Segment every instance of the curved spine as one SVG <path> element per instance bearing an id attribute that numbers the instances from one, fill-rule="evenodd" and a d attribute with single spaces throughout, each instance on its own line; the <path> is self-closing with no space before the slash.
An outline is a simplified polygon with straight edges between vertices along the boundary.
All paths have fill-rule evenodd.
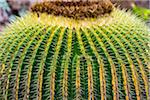
<path id="1" fill-rule="evenodd" d="M 77 61 L 75 67 L 76 65 L 76 84 L 75 82 L 76 86 L 76 100 L 80 100 L 81 96 L 81 87 L 80 74 L 80 62 L 79 57 L 77 57 Z"/>
<path id="2" fill-rule="evenodd" d="M 137 99 L 138 100 L 140 100 L 140 95 L 139 86 L 139 82 L 137 81 L 138 79 L 136 70 L 132 60 L 128 52 L 123 45 L 122 42 L 121 43 L 119 39 L 114 37 L 115 40 L 118 41 L 118 42 L 124 51 L 126 53 L 124 53 L 127 58 L 128 62 L 129 62 L 132 73 L 132 79 L 134 83 L 136 93 Z"/>
<path id="3" fill-rule="evenodd" d="M 64 33 L 65 30 L 63 29 L 60 30 L 62 31 L 58 34 L 60 35 L 58 41 L 57 42 L 57 46 L 56 44 L 55 50 L 56 50 L 52 60 L 51 68 L 50 69 L 50 99 L 53 100 L 54 100 L 54 95 L 55 93 L 54 89 L 55 91 L 55 73 L 57 61 L 58 56 L 60 49 L 61 46 L 60 46 L 62 42 L 62 40 Z"/>
<path id="4" fill-rule="evenodd" d="M 80 34 L 80 30 L 79 28 L 76 32 L 78 40 L 80 45 L 81 51 L 85 57 L 87 62 L 85 63 L 87 63 L 88 75 L 88 100 L 94 100 L 94 95 L 93 82 L 92 68 L 92 66 L 90 58 L 86 53 L 82 40 Z"/>
<path id="5" fill-rule="evenodd" d="M 144 68 L 144 67 L 141 60 L 140 59 L 139 55 L 135 54 L 138 53 L 132 48 L 134 48 L 128 39 L 126 39 L 126 35 L 119 34 L 121 35 L 119 36 L 122 36 L 125 40 L 126 41 L 127 41 L 129 46 L 130 46 L 134 56 L 136 58 L 136 62 L 137 61 L 139 66 L 140 72 L 142 75 L 142 79 L 143 79 L 146 92 L 147 100 L 149 96 L 147 95 L 149 94 L 148 87 L 148 79 L 145 73 Z M 138 42 L 134 42 L 138 48 L 139 51 L 142 51 L 141 49 L 137 43 Z M 148 63 L 147 59 L 144 57 L 144 55 L 141 56 L 145 59 L 143 60 L 147 62 L 145 63 Z M 135 36 L 133 35 L 134 36 L 129 36 L 131 37 Z M 115 27 L 115 26 L 114 25 L 114 27 Z M 121 28 L 121 30 L 122 30 L 122 29 Z M 118 31 L 117 30 L 117 32 L 118 32 Z M 131 39 L 131 41 L 132 41 L 132 40 Z M 134 54 L 134 52 L 135 52 L 135 53 Z M 143 52 L 143 53 L 144 53 L 145 52 Z M 148 67 L 148 66 L 147 65 L 147 67 Z"/>
<path id="6" fill-rule="evenodd" d="M 9 62 L 7 66 L 9 66 L 9 70 L 8 79 L 6 85 L 7 83 L 7 88 L 6 86 L 7 89 L 6 90 L 10 89 L 9 88 L 10 81 L 9 83 L 12 71 L 13 61 L 14 61 L 16 56 L 18 52 L 18 48 L 19 49 L 21 45 L 23 45 L 24 42 L 27 38 L 28 40 L 29 35 L 34 34 L 31 32 L 30 34 L 29 33 L 27 37 L 22 39 L 22 41 L 20 41 L 18 45 L 15 49 L 15 52 L 11 54 L 12 57 Z M 18 97 L 17 93 L 14 93 L 14 94 L 15 97 L 13 97 L 17 99 Z M 6 95 L 8 95 L 8 91 L 6 91 Z M 13 92 L 15 92 L 14 90 Z M 35 35 L 36 35 L 36 34 L 35 33 Z M 7 60 L 7 59 L 6 58 L 6 60 Z"/>
<path id="7" fill-rule="evenodd" d="M 68 96 L 68 68 L 70 60 L 71 53 L 72 43 L 72 31 L 70 30 L 68 30 L 68 34 L 67 45 L 67 51 L 64 57 L 65 57 L 65 60 L 63 66 L 64 72 L 63 73 L 62 86 L 62 96 L 63 100 L 67 100 Z"/>
<path id="8" fill-rule="evenodd" d="M 126 67 L 123 62 L 120 56 L 117 52 L 117 48 L 116 50 L 115 47 L 114 47 L 112 42 L 111 44 L 111 40 L 102 32 L 101 31 L 101 35 L 103 35 L 107 40 L 112 47 L 113 50 L 119 63 L 121 66 L 123 76 L 124 82 L 123 80 L 124 86 L 124 87 L 126 95 L 126 100 L 129 100 L 130 96 L 129 95 L 129 87 L 127 75 Z M 93 32 L 94 35 L 98 38 L 99 38 L 97 34 L 95 33 L 97 32 Z M 91 29 L 90 31 L 95 31 Z"/>
<path id="9" fill-rule="evenodd" d="M 105 73 L 104 69 L 105 71 L 103 64 L 101 56 L 98 54 L 97 50 L 94 45 L 93 41 L 92 41 L 90 36 L 86 29 L 82 29 L 87 37 L 88 40 L 90 45 L 96 56 L 98 60 L 99 67 L 99 71 L 100 83 L 100 87 L 101 95 L 100 93 L 101 97 L 101 100 L 105 100 L 106 98 L 106 82 L 105 77 Z"/>
<path id="10" fill-rule="evenodd" d="M 43 39 L 44 38 L 40 38 L 39 41 L 34 42 L 37 44 L 34 46 L 32 46 L 31 50 L 32 50 L 31 54 L 33 55 L 29 58 L 27 59 L 29 60 L 28 67 L 27 75 L 27 79 L 25 87 L 25 93 L 23 98 L 25 99 L 29 99 L 30 90 L 31 78 L 33 66 L 34 60 L 38 51 L 37 47 L 38 49 L 40 45 Z M 41 32 L 36 32 L 39 33 Z"/>

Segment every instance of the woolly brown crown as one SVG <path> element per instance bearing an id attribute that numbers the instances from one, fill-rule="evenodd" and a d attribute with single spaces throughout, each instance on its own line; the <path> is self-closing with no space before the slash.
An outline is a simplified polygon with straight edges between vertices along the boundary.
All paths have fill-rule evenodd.
<path id="1" fill-rule="evenodd" d="M 75 1 L 67 1 L 61 0 L 63 1 L 46 1 L 38 3 L 37 3 L 31 7 L 31 11 L 37 13 L 45 13 L 57 16 L 62 16 L 76 19 L 91 18 L 95 18 L 99 16 L 101 16 L 105 14 L 109 14 L 113 9 L 113 7 L 112 3 L 108 0 L 96 0 L 82 1 L 84 0 L 78 1 L 79 0 Z"/>

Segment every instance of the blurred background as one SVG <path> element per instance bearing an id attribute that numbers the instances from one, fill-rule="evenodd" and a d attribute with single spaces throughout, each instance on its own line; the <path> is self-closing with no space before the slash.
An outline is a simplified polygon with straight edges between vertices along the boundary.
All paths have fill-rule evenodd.
<path id="1" fill-rule="evenodd" d="M 27 10 L 29 10 L 31 6 L 36 0 L 0 0 L 0 31 L 2 31 L 5 25 L 6 26 L 10 21 L 10 20 L 14 19 L 16 15 L 17 16 L 23 16 Z M 149 26 L 150 24 L 150 0 L 111 0 L 116 6 L 120 6 L 120 8 L 132 9 L 131 10 L 132 12 L 144 20 L 145 20 L 145 21 Z M 43 0 L 38 0 L 41 1 Z"/>

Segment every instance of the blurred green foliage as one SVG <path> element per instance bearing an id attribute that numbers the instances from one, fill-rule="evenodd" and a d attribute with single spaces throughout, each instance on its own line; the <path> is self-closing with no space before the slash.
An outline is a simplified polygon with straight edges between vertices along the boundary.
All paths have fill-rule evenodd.
<path id="1" fill-rule="evenodd" d="M 133 8 L 133 13 L 134 13 L 145 20 L 150 20 L 150 9 L 145 8 L 134 5 Z"/>

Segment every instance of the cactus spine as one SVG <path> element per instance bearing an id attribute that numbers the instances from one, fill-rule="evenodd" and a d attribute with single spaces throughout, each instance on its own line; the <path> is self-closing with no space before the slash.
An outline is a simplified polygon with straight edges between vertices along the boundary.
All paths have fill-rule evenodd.
<path id="1" fill-rule="evenodd" d="M 149 99 L 149 86 L 148 82 L 149 72 L 149 51 L 150 49 L 148 45 L 150 32 L 147 26 L 139 19 L 129 12 L 115 8 L 109 13 L 91 19 L 89 15 L 88 18 L 79 19 L 79 17 L 70 17 L 70 15 L 62 16 L 58 16 L 53 13 L 52 14 L 46 13 L 35 13 L 35 9 L 32 8 L 33 12 L 28 12 L 25 17 L 19 18 L 7 27 L 0 38 L 0 99 L 9 100 L 19 100 L 23 99 L 25 100 L 30 99 L 45 100 L 49 99 L 52 100 L 56 99 L 70 100 L 74 99 L 79 100 L 86 99 L 91 100 L 98 99 L 104 100 L 106 99 L 111 100 L 126 99 L 124 100 L 135 99 L 139 100 L 142 99 Z"/>

